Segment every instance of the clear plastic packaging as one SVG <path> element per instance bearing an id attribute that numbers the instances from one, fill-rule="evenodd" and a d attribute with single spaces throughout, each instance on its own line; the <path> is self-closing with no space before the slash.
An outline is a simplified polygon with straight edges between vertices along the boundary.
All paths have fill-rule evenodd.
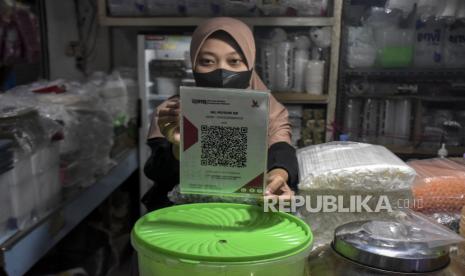
<path id="1" fill-rule="evenodd" d="M 108 0 L 107 3 L 109 11 L 112 16 L 143 16 L 145 13 L 145 0 Z"/>
<path id="2" fill-rule="evenodd" d="M 331 35 L 332 29 L 329 27 L 314 27 L 316 28 L 311 28 L 309 33 L 312 43 L 317 47 L 322 49 L 327 48 L 331 46 Z"/>
<path id="3" fill-rule="evenodd" d="M 362 104 L 361 100 L 355 99 L 349 99 L 345 106 L 344 119 L 344 133 L 348 135 L 350 140 L 355 141 L 359 140 L 360 131 L 360 127 Z"/>
<path id="4" fill-rule="evenodd" d="M 384 147 L 380 146 L 360 143 L 348 142 L 333 142 L 320 145 L 311 146 L 297 150 L 297 156 L 299 165 L 300 179 L 299 188 L 303 190 L 321 189 L 354 190 L 400 190 L 409 189 L 415 177 L 415 171 L 406 164 L 391 152 Z"/>
<path id="5" fill-rule="evenodd" d="M 401 242 L 410 243 L 426 243 L 428 248 L 436 248 L 454 245 L 465 241 L 465 239 L 443 226 L 438 224 L 433 220 L 420 213 L 408 209 L 404 209 L 393 213 L 394 219 L 388 222 L 394 222 L 399 228 L 392 232 L 392 228 L 387 229 L 385 223 L 373 223 L 368 227 L 364 228 L 365 233 L 369 234 L 374 239 L 389 239 L 397 243 Z M 347 234 L 360 231 L 360 229 L 353 228 L 355 229 L 347 229 Z"/>
<path id="6" fill-rule="evenodd" d="M 378 124 L 378 116 L 380 108 L 381 101 L 374 99 L 366 99 L 364 105 L 363 111 L 362 128 L 362 139 L 364 142 L 375 143 L 377 138 Z"/>
<path id="7" fill-rule="evenodd" d="M 327 10 L 328 0 L 282 0 L 278 3 L 288 9 L 290 8 L 295 10 L 298 16 L 324 16 L 327 14 Z"/>
<path id="8" fill-rule="evenodd" d="M 444 42 L 445 40 L 444 47 L 444 66 L 451 68 L 461 68 L 465 67 L 465 27 L 463 23 L 459 23 L 449 26 L 446 30 L 445 37 Z M 465 7 L 465 1 L 463 5 Z"/>
<path id="9" fill-rule="evenodd" d="M 226 196 L 203 195 L 201 194 L 184 194 L 180 192 L 179 185 L 176 185 L 168 194 L 168 199 L 175 204 L 203 203 L 216 202 L 237 203 L 255 205 L 261 205 L 262 199 L 249 197 L 250 198 L 237 196 L 238 197 Z"/>
<path id="10" fill-rule="evenodd" d="M 437 67 L 442 66 L 443 62 L 443 46 L 445 35 L 445 31 L 444 26 L 441 21 L 435 20 L 426 20 L 428 21 L 417 20 L 416 25 L 416 33 L 414 59 L 414 65 L 417 67 L 426 68 Z"/>
<path id="11" fill-rule="evenodd" d="M 325 76 L 324 78 L 325 68 L 325 61 L 319 60 L 309 60 L 306 65 L 304 77 L 304 82 L 305 92 L 312 95 L 323 95 L 324 82 Z"/>
<path id="12" fill-rule="evenodd" d="M 269 89 L 273 91 L 275 90 L 275 85 L 276 63 L 276 49 L 274 45 L 268 44 L 262 46 L 261 49 L 261 63 L 263 80 Z"/>
<path id="13" fill-rule="evenodd" d="M 372 28 L 368 26 L 363 26 L 361 27 L 348 27 L 347 31 L 348 35 L 348 45 L 346 59 L 347 65 L 351 68 L 357 68 L 370 67 L 374 66 L 376 58 L 376 45 L 374 41 L 374 36 Z"/>
<path id="14" fill-rule="evenodd" d="M 38 196 L 38 216 L 44 216 L 48 212 L 58 205 L 61 199 L 61 190 L 62 186 L 60 182 L 60 176 L 59 143 L 54 142 L 43 148 L 39 149 L 36 153 L 31 156 L 32 168 L 32 173 L 36 181 Z"/>
<path id="15" fill-rule="evenodd" d="M 423 20 L 427 20 L 433 17 L 435 17 L 439 15 L 440 11 L 444 9 L 444 1 L 430 0 L 419 0 L 417 6 L 417 13 L 420 17 Z"/>
<path id="16" fill-rule="evenodd" d="M 395 102 L 395 114 L 396 119 L 395 130 L 395 136 L 392 142 L 397 145 L 404 145 L 408 144 L 410 138 L 411 126 L 411 100 L 399 100 Z"/>
<path id="17" fill-rule="evenodd" d="M 293 43 L 285 41 L 287 42 L 282 42 L 276 45 L 276 64 L 275 79 L 276 77 L 275 87 L 276 91 L 281 91 L 279 92 L 288 91 L 292 88 L 293 73 L 294 65 L 293 67 L 294 57 L 294 47 Z"/>
<path id="18" fill-rule="evenodd" d="M 459 212 L 465 204 L 465 166 L 447 159 L 443 159 L 435 158 L 436 159 L 416 160 L 407 164 L 417 171 L 417 176 L 413 185 L 412 189 L 416 204 L 415 210 L 429 213 L 448 212 Z"/>
<path id="19" fill-rule="evenodd" d="M 260 0 L 223 0 L 223 10 L 224 10 L 223 14 L 227 16 L 239 16 L 244 17 L 251 16 L 255 16 L 258 14 L 257 3 Z"/>
<path id="20" fill-rule="evenodd" d="M 185 1 L 182 0 L 172 0 L 168 1 L 164 0 L 145 0 L 145 5 L 149 16 L 179 16 L 183 15 L 181 10 L 181 6 L 183 6 Z M 189 2 L 189 0 L 185 0 L 188 2 Z"/>
<path id="21" fill-rule="evenodd" d="M 10 217 L 12 216 L 11 199 L 10 200 L 9 188 L 12 183 L 12 170 L 9 170 L 0 174 L 0 244 L 3 237 L 7 234 L 11 227 L 9 224 Z"/>
<path id="22" fill-rule="evenodd" d="M 387 0 L 385 6 L 386 10 L 390 11 L 393 10 L 399 10 L 403 12 L 404 16 L 407 16 L 414 8 L 414 7 L 418 2 L 418 0 Z"/>
<path id="23" fill-rule="evenodd" d="M 309 53 L 308 49 L 297 49 L 295 53 L 294 67 L 293 72 L 294 72 L 293 89 L 291 89 L 295 92 L 303 92 L 304 90 L 304 83 L 306 66 L 308 62 L 309 58 Z"/>
<path id="24" fill-rule="evenodd" d="M 205 17 L 212 16 L 216 14 L 217 15 L 219 11 L 219 6 L 215 5 L 215 1 L 209 0 L 186 0 L 182 2 L 178 0 L 177 0 L 180 5 L 184 2 L 184 7 L 186 15 L 187 16 L 198 16 Z M 175 2 L 177 1 L 172 1 Z"/>

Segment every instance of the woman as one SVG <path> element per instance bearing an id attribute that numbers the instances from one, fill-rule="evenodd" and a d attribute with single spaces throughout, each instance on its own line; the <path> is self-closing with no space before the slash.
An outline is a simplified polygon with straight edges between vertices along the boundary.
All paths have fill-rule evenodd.
<path id="1" fill-rule="evenodd" d="M 190 50 L 191 59 L 193 66 L 194 76 L 197 86 L 208 87 L 246 88 L 258 90 L 268 90 L 256 73 L 254 68 L 255 62 L 255 44 L 252 32 L 247 25 L 236 19 L 223 17 L 210 19 L 198 26 L 193 35 Z M 143 201 L 149 210 L 164 207 L 171 204 L 165 195 L 179 182 L 179 143 L 180 139 L 179 128 L 179 119 L 180 109 L 178 97 L 172 97 L 158 107 L 153 118 L 148 138 L 148 144 L 153 152 L 145 165 L 145 174 L 157 184 L 156 188 L 151 190 L 144 196 Z M 294 148 L 290 145 L 291 137 L 291 126 L 288 120 L 288 111 L 270 94 L 270 104 L 268 138 L 268 167 L 266 196 L 277 197 L 284 199 L 292 197 L 297 189 L 298 173 L 297 161 Z"/>

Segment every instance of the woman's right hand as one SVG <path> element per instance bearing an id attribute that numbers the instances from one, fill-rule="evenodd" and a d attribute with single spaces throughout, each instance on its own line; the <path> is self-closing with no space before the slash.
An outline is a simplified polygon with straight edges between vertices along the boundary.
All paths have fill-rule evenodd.
<path id="1" fill-rule="evenodd" d="M 180 132 L 179 123 L 180 105 L 179 98 L 168 99 L 165 106 L 159 109 L 157 114 L 158 120 L 158 124 L 160 131 L 166 138 L 170 142 L 174 145 L 179 145 L 180 141 Z"/>

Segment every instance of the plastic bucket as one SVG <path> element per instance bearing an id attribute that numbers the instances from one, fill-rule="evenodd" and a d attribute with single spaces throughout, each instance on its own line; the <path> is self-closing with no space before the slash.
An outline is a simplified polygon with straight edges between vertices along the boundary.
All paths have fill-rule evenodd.
<path id="1" fill-rule="evenodd" d="M 220 203 L 202 203 L 175 206 L 152 212 L 139 219 L 134 228 L 131 236 L 132 244 L 138 253 L 139 271 L 141 276 L 155 275 L 178 276 L 211 276 L 215 275 L 240 276 L 248 275 L 261 276 L 277 275 L 284 276 L 295 276 L 304 275 L 305 263 L 311 249 L 313 238 L 310 228 L 305 222 L 291 215 L 284 213 L 264 213 L 261 207 L 240 204 Z"/>

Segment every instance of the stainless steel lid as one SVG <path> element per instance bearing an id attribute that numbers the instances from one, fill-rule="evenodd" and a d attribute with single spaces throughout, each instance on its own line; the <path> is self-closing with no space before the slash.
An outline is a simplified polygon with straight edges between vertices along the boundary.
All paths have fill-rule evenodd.
<path id="1" fill-rule="evenodd" d="M 417 239 L 419 232 L 411 233 L 409 228 L 397 222 L 391 221 L 360 221 L 349 223 L 341 226 L 336 229 L 333 243 L 333 249 L 341 255 L 357 263 L 379 269 L 395 272 L 413 272 L 417 273 L 434 271 L 442 269 L 449 264 L 449 253 L 448 249 L 444 247 L 436 248 L 430 248 L 426 242 L 410 241 L 408 239 L 409 235 L 416 235 Z"/>

